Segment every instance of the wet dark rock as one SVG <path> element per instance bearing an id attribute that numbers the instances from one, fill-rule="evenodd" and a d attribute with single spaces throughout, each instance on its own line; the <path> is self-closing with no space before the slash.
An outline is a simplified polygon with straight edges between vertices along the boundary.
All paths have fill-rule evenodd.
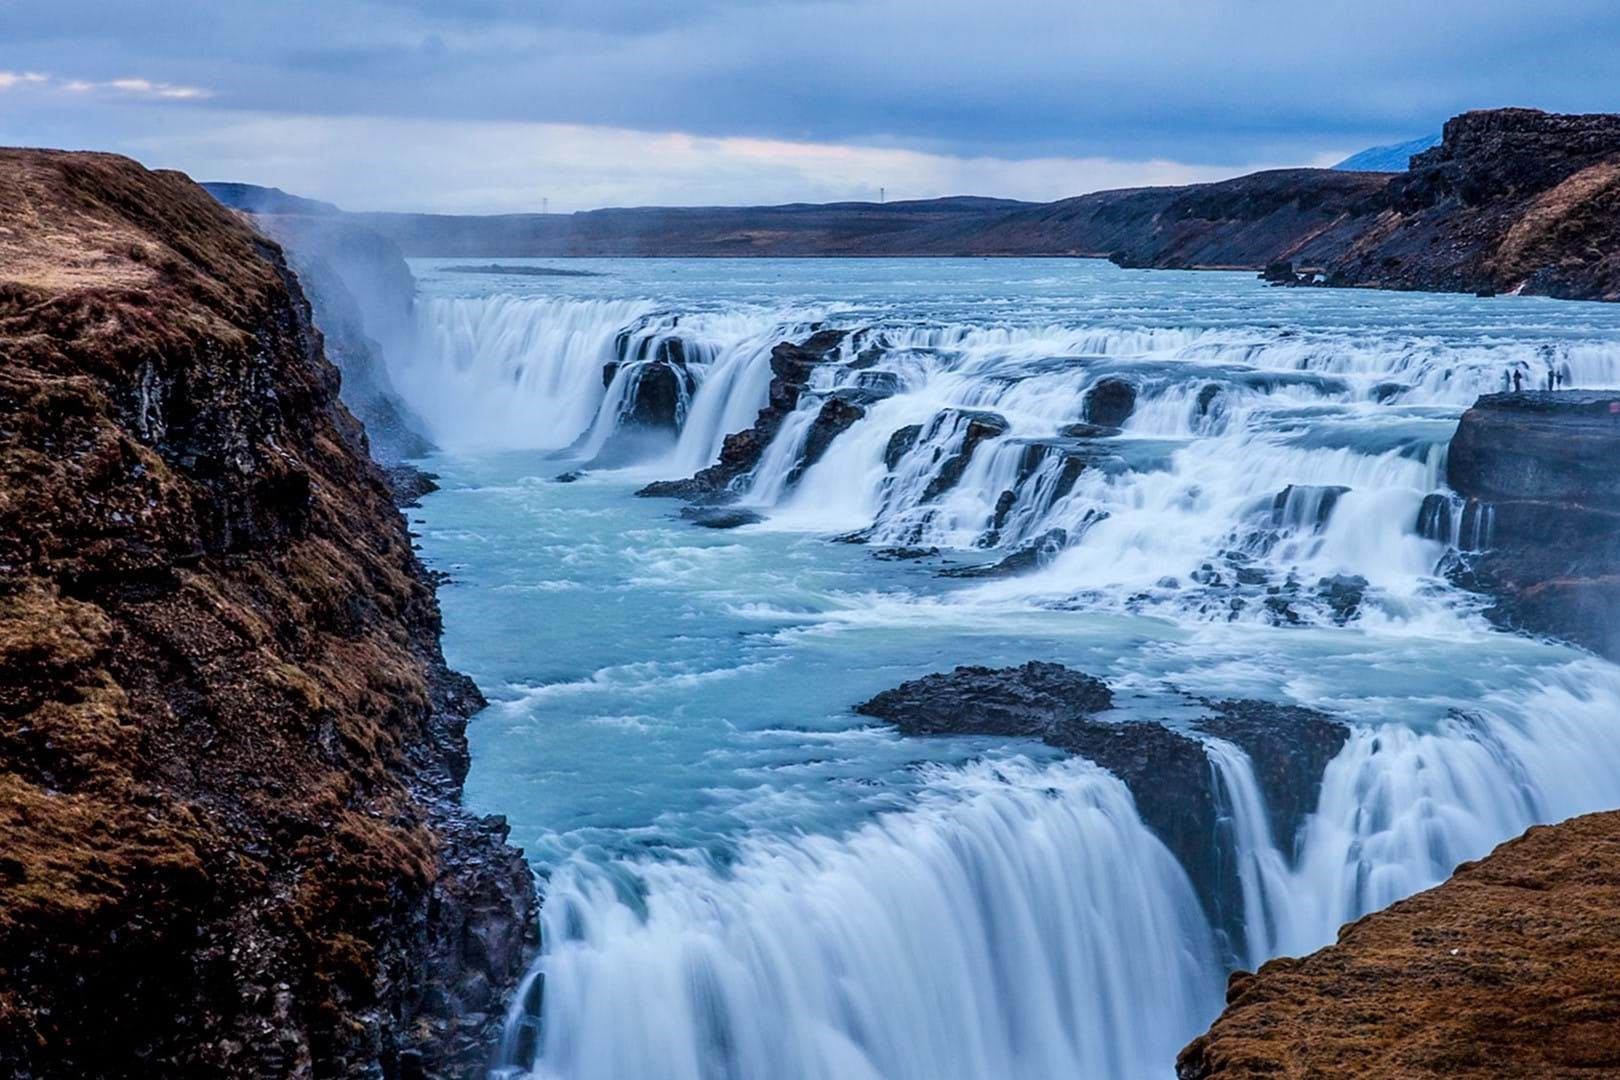
<path id="1" fill-rule="evenodd" d="M 884 451 L 884 461 L 891 473 L 898 465 L 901 459 L 915 447 L 922 430 L 922 424 L 911 424 L 897 429 L 890 437 Z"/>
<path id="2" fill-rule="evenodd" d="M 754 511 L 735 507 L 721 507 L 691 506 L 681 509 L 680 516 L 698 526 L 713 529 L 730 529 L 759 523 L 765 520 L 764 516 Z"/>
<path id="3" fill-rule="evenodd" d="M 1118 435 L 1121 430 L 1117 427 L 1112 427 L 1083 422 L 1066 425 L 1059 429 L 1059 435 L 1067 439 L 1081 439 L 1104 438 Z"/>
<path id="4" fill-rule="evenodd" d="M 903 546 L 874 549 L 871 554 L 874 558 L 886 561 L 911 561 L 940 556 L 940 549 L 934 546 L 920 547 L 907 547 Z"/>
<path id="5" fill-rule="evenodd" d="M 871 400 L 879 400 L 893 396 L 901 391 L 902 383 L 898 374 L 888 371 L 861 371 L 856 375 L 855 386 L 876 396 Z"/>
<path id="6" fill-rule="evenodd" d="M 437 474 L 427 472 L 413 466 L 400 464 L 383 468 L 396 507 L 403 509 L 419 507 L 419 498 L 439 490 Z"/>
<path id="7" fill-rule="evenodd" d="M 1294 284 L 1298 279 L 1292 263 L 1287 261 L 1269 262 L 1259 276 L 1263 280 L 1269 283 Z"/>
<path id="8" fill-rule="evenodd" d="M 1442 493 L 1431 493 L 1425 497 L 1420 507 L 1416 527 L 1418 534 L 1424 538 L 1450 544 L 1454 535 L 1454 507 L 1452 497 Z"/>
<path id="9" fill-rule="evenodd" d="M 1272 509 L 1272 523 L 1275 528 L 1292 528 L 1319 531 L 1326 526 L 1339 499 L 1351 489 L 1341 485 L 1300 485 L 1290 484 L 1274 497 Z"/>
<path id="10" fill-rule="evenodd" d="M 1220 384 L 1211 382 L 1204 385 L 1200 390 L 1195 400 L 1195 413 L 1200 418 L 1205 418 L 1213 416 L 1221 409 L 1224 398 L 1224 389 Z"/>
<path id="11" fill-rule="evenodd" d="M 1133 413 L 1137 395 L 1136 386 L 1126 379 L 1110 376 L 1098 380 L 1086 393 L 1083 403 L 1083 414 L 1086 422 L 1103 427 L 1120 428 Z"/>
<path id="12" fill-rule="evenodd" d="M 1479 399 L 1461 420 L 1448 454 L 1448 482 L 1465 501 L 1459 527 L 1465 554 L 1452 575 L 1458 583 L 1493 596 L 1495 603 L 1486 614 L 1501 627 L 1565 638 L 1613 659 L 1620 659 L 1620 473 L 1613 465 L 1620 457 L 1620 393 L 1564 391 L 1488 395 Z"/>
<path id="13" fill-rule="evenodd" d="M 934 500 L 958 484 L 979 444 L 1003 436 L 1008 429 L 1007 421 L 996 413 L 978 411 L 964 412 L 966 423 L 962 440 L 956 451 L 940 465 L 923 492 L 921 502 L 929 502 Z"/>
<path id="14" fill-rule="evenodd" d="M 1348 728 L 1327 715 L 1301 707 L 1246 700 L 1200 701 L 1209 714 L 1190 731 L 1153 721 L 1110 721 L 1103 716 L 1113 707 L 1113 692 L 1101 681 L 1058 664 L 1035 662 L 1012 668 L 965 667 L 907 682 L 856 707 L 857 713 L 890 722 L 906 735 L 988 735 L 1035 738 L 1098 764 L 1122 780 L 1130 790 L 1145 823 L 1182 863 L 1213 922 L 1226 937 L 1229 957 L 1243 953 L 1242 895 L 1226 797 L 1197 730 L 1232 743 L 1249 755 L 1275 837 L 1284 851 L 1316 803 L 1324 770 L 1348 738 Z"/>
<path id="15" fill-rule="evenodd" d="M 1321 578 L 1317 584 L 1317 593 L 1333 614 L 1335 623 L 1343 624 L 1356 617 L 1360 610 L 1369 582 L 1360 575 L 1341 575 Z"/>
<path id="16" fill-rule="evenodd" d="M 941 576 L 964 578 L 993 578 L 1010 577 L 1040 569 L 1049 563 L 1068 546 L 1068 532 L 1061 528 L 1055 528 L 1026 542 L 994 564 L 953 567 L 940 571 Z"/>
<path id="17" fill-rule="evenodd" d="M 835 439 L 866 415 L 864 407 L 845 396 L 834 396 L 828 398 L 822 405 L 806 436 L 799 460 L 790 471 L 786 481 L 788 485 L 794 484 L 816 463 L 822 458 Z"/>
<path id="18" fill-rule="evenodd" d="M 581 470 L 571 470 L 557 475 L 553 478 L 553 482 L 566 484 L 576 482 L 587 474 Z"/>
<path id="19" fill-rule="evenodd" d="M 645 497 L 672 497 L 694 501 L 719 502 L 734 497 L 732 486 L 753 470 L 785 420 L 796 408 L 814 369 L 834 356 L 848 335 L 846 330 L 823 330 L 815 333 L 802 344 L 782 343 L 773 348 L 770 361 L 773 376 L 768 393 L 768 402 L 750 428 L 728 435 L 724 440 L 718 462 L 685 479 L 651 483 L 636 494 Z"/>
<path id="20" fill-rule="evenodd" d="M 1095 714 L 1112 708 L 1112 692 L 1104 682 L 1059 664 L 1033 661 L 1019 667 L 999 669 L 976 666 L 960 666 L 948 674 L 935 674 L 901 684 L 854 708 L 857 713 L 891 722 L 905 735 L 990 735 L 1047 738 L 1070 724 L 1087 722 Z"/>
<path id="21" fill-rule="evenodd" d="M 1373 399 L 1380 404 L 1387 404 L 1395 401 L 1407 392 L 1410 388 L 1404 384 L 1392 382 L 1381 382 L 1374 387 L 1372 391 Z"/>

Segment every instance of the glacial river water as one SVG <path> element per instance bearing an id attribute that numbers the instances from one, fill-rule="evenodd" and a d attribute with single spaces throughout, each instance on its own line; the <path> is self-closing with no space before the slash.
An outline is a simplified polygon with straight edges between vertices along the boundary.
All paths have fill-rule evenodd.
<path id="1" fill-rule="evenodd" d="M 1227 967 L 1326 945 L 1340 924 L 1430 885 L 1530 824 L 1620 804 L 1620 669 L 1570 647 L 1496 632 L 1441 572 L 1460 550 L 1489 543 L 1488 520 L 1419 523 L 1425 496 L 1445 496 L 1444 450 L 1462 410 L 1519 364 L 1533 383 L 1555 366 L 1574 387 L 1620 387 L 1620 307 L 1539 300 L 1265 288 L 1248 274 L 1145 272 L 1069 260 L 576 260 L 598 278 L 462 274 L 419 260 L 415 343 L 390 355 L 391 378 L 444 450 L 429 463 L 444 487 L 410 515 L 429 563 L 453 575 L 442 595 L 449 662 L 474 676 L 493 704 L 473 721 L 469 804 L 506 815 L 543 882 L 543 948 L 526 1001 L 509 1023 L 509 1073 L 554 1079 L 1170 1077 L 1176 1051 L 1218 1014 Z M 1189 696 L 1257 698 L 1315 706 L 1354 726 L 1298 836 L 1274 836 L 1243 752 L 1212 742 L 1210 773 L 1223 792 L 1244 893 L 1245 956 L 1225 955 L 1184 870 L 1139 819 L 1127 789 L 1105 771 L 1024 739 L 902 737 L 851 713 L 852 706 L 903 680 L 965 664 L 1006 665 L 1058 660 L 1109 681 L 1124 719 L 1186 716 Z M 739 494 L 765 521 L 726 532 L 694 527 L 671 501 L 633 497 L 648 480 L 690 475 L 765 404 L 770 348 L 821 326 L 855 331 Z M 638 364 L 675 338 L 692 374 L 678 434 L 633 464 L 553 479 L 613 447 Z M 1063 469 L 1087 391 L 1112 376 L 1136 388 L 1135 410 L 1077 477 Z M 838 389 L 859 390 L 866 414 L 794 476 L 816 408 Z M 1009 579 L 942 578 L 941 567 L 985 563 L 1038 539 L 1054 553 L 1039 569 Z M 944 492 L 930 484 L 983 412 L 1006 423 Z M 905 562 L 873 556 L 888 544 L 940 548 L 939 556 Z M 1364 578 L 1351 609 L 1319 584 Z M 890 436 L 919 426 L 896 459 Z"/>

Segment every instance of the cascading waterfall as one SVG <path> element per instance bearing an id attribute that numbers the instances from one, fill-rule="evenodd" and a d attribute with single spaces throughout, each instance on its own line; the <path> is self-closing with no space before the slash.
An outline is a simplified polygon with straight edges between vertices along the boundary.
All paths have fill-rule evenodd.
<path id="1" fill-rule="evenodd" d="M 1478 643 L 1487 635 L 1475 600 L 1445 580 L 1446 560 L 1490 545 L 1492 509 L 1460 501 L 1445 488 L 1445 448 L 1461 410 L 1521 369 L 1532 384 L 1550 368 L 1574 388 L 1620 387 L 1620 346 L 1605 340 L 1536 340 L 1329 325 L 1301 331 L 1246 326 L 990 325 L 910 319 L 881 307 L 858 320 L 833 320 L 853 333 L 821 369 L 735 495 L 769 516 L 756 532 L 851 533 L 874 546 L 937 546 L 970 561 L 1041 543 L 1061 550 L 1018 576 L 957 587 L 931 609 L 1148 612 L 1192 634 L 1353 635 L 1370 657 L 1412 635 Z M 514 1012 L 508 1067 L 538 1077 L 1168 1077 L 1176 1049 L 1220 1008 L 1217 940 L 1182 869 L 1142 824 L 1121 784 L 1085 763 L 1000 763 L 936 769 L 915 803 L 832 835 L 744 830 L 723 857 L 701 844 L 655 859 L 592 850 L 550 870 L 534 1016 Z M 1620 670 L 1567 653 L 1557 664 L 1538 659 L 1514 685 L 1414 719 L 1364 707 L 1296 836 L 1274 836 L 1253 766 L 1237 746 L 1210 738 L 1207 753 L 1243 898 L 1245 964 L 1319 948 L 1346 922 L 1443 880 L 1456 864 L 1537 823 L 1620 803 Z M 449 449 L 545 449 L 593 460 L 621 426 L 634 371 L 676 339 L 691 380 L 671 442 L 639 475 L 687 476 L 715 460 L 726 434 L 747 428 L 767 398 L 772 345 L 802 339 L 823 323 L 820 312 L 725 307 L 688 315 L 653 301 L 435 298 L 419 305 L 419 348 L 395 362 L 394 382 Z M 806 469 L 803 450 L 824 401 L 846 393 L 864 412 Z M 1086 404 L 1109 381 L 1131 388 L 1129 415 L 1099 423 Z M 1299 674 L 1300 699 L 1333 710 L 1336 696 Z"/>
<path id="2" fill-rule="evenodd" d="M 915 809 L 886 815 L 848 838 L 812 837 L 749 844 L 724 868 L 693 862 L 648 863 L 622 869 L 620 881 L 596 870 L 565 868 L 551 879 L 543 915 L 544 989 L 535 1076 L 588 1079 L 644 1076 L 920 1080 L 1139 1076 L 1157 1073 L 1218 1008 L 1220 982 L 1200 908 L 1178 863 L 1142 825 L 1121 783 L 1080 761 L 1041 769 L 1015 762 L 941 771 L 930 793 Z"/>

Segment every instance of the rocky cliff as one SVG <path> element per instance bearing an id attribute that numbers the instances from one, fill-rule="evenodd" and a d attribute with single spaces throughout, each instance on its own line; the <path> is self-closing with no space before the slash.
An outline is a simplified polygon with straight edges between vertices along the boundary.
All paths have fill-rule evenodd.
<path id="1" fill-rule="evenodd" d="M 533 883 L 501 820 L 473 818 L 459 807 L 467 717 L 481 702 L 472 684 L 443 665 L 435 594 L 355 421 L 338 400 L 338 378 L 281 251 L 183 177 L 105 155 L 0 150 L 0 754 L 0 1074 L 22 1076 L 477 1076 L 504 997 L 524 966 L 533 924 Z"/>
<path id="2" fill-rule="evenodd" d="M 1448 450 L 1447 481 L 1467 502 L 1459 525 L 1467 551 L 1453 574 L 1460 583 L 1494 596 L 1490 617 L 1504 627 L 1566 638 L 1620 661 L 1620 468 L 1620 393 L 1571 391 L 1488 395 L 1479 399 L 1463 416 Z"/>
<path id="3" fill-rule="evenodd" d="M 1342 928 L 1336 944 L 1304 958 L 1273 959 L 1254 974 L 1238 972 L 1229 981 L 1226 1010 L 1210 1031 L 1185 1048 L 1177 1064 L 1180 1080 L 1248 1080 L 1254 1078 L 1359 1080 L 1471 1080 L 1593 1080 L 1620 1075 L 1620 861 L 1620 812 L 1608 812 L 1530 830 L 1478 862 L 1463 865 L 1447 883 Z"/>

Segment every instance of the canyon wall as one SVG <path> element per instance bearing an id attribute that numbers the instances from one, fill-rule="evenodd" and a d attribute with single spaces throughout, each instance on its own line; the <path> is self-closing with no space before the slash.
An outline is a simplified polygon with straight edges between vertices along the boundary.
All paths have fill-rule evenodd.
<path id="1" fill-rule="evenodd" d="M 475 687 L 443 664 L 435 593 L 325 355 L 304 295 L 279 249 L 185 178 L 108 155 L 0 150 L 0 628 L 0 1073 L 21 1076 L 480 1076 L 503 1006 L 532 949 L 534 885 L 500 818 L 476 818 L 460 808 L 467 717 L 482 704 Z"/>

